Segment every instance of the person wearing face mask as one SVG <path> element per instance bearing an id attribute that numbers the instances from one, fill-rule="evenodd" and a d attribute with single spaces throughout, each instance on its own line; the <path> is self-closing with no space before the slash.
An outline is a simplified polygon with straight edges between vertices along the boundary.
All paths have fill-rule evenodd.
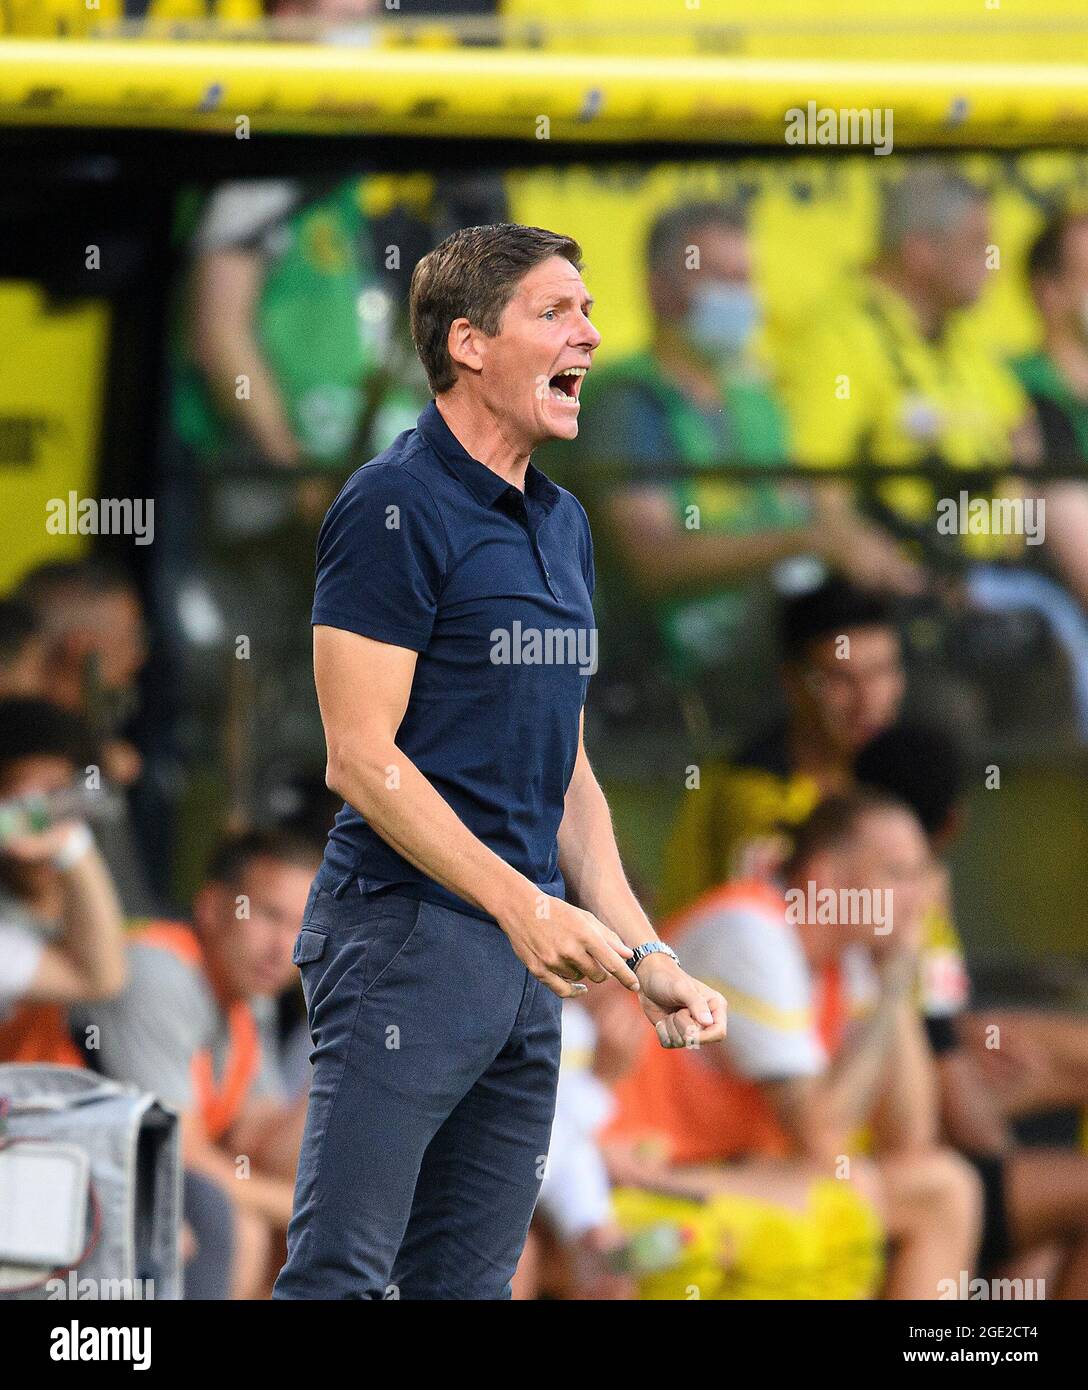
<path id="1" fill-rule="evenodd" d="M 758 356 L 761 307 L 753 283 L 749 237 L 743 215 L 732 206 L 702 201 L 669 208 L 653 223 L 647 246 L 648 294 L 652 317 L 651 339 L 645 349 L 596 370 L 584 389 L 595 405 L 582 422 L 577 449 L 586 463 L 579 485 L 593 484 L 593 465 L 622 465 L 625 479 L 619 487 L 604 483 L 595 502 L 603 533 L 604 564 L 613 568 L 612 603 L 618 607 L 627 598 L 641 625 L 650 601 L 662 662 L 673 678 L 703 696 L 706 709 L 727 708 L 742 721 L 761 684 L 751 676 L 769 620 L 772 570 L 794 556 L 819 555 L 836 565 L 849 564 L 847 549 L 832 554 L 825 535 L 813 525 L 806 493 L 772 483 L 732 483 L 700 472 L 727 463 L 774 466 L 789 456 L 784 417 Z M 728 673 L 744 666 L 747 679 L 735 690 L 727 684 Z"/>

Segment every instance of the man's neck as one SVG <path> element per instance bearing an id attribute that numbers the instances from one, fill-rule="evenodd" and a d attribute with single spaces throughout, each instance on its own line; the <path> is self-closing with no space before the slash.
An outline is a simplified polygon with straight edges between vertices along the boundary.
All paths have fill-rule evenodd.
<path id="1" fill-rule="evenodd" d="M 791 722 L 787 734 L 787 755 L 791 770 L 812 777 L 823 795 L 830 795 L 846 790 L 852 781 L 852 768 L 841 752 L 828 741 L 818 727 Z"/>
<path id="2" fill-rule="evenodd" d="M 941 335 L 947 322 L 947 311 L 933 299 L 923 288 L 906 276 L 893 263 L 875 267 L 874 275 L 878 282 L 890 289 L 907 303 L 915 315 L 920 332 L 926 340 L 933 341 Z"/>
<path id="3" fill-rule="evenodd" d="M 470 456 L 520 490 L 524 491 L 526 473 L 531 453 L 521 441 L 512 440 L 504 423 L 477 401 L 468 398 L 455 388 L 435 398 L 435 404 L 447 426 Z"/>

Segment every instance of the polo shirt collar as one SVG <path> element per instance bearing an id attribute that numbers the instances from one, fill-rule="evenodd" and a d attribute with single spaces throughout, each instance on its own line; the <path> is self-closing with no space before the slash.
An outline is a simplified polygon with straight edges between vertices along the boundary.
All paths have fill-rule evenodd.
<path id="1" fill-rule="evenodd" d="M 417 427 L 443 465 L 463 483 L 482 505 L 491 506 L 509 492 L 518 493 L 518 489 L 471 456 L 452 432 L 433 399 L 418 416 Z M 526 473 L 526 495 L 550 510 L 559 497 L 559 490 L 544 473 L 529 462 Z"/>

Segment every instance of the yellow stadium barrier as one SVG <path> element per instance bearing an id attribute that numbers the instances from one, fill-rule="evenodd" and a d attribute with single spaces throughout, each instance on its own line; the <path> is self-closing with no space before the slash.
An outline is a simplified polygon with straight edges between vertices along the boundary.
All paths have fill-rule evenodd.
<path id="1" fill-rule="evenodd" d="M 529 50 L 103 41 L 80 43 L 16 40 L 0 41 L 0 124 L 117 125 L 233 132 L 244 115 L 253 133 L 291 131 L 412 136 L 507 137 L 534 143 L 550 139 L 623 143 L 640 140 L 784 144 L 786 112 L 808 108 L 853 111 L 894 110 L 896 144 L 1020 146 L 1029 143 L 1083 144 L 1088 136 L 1088 62 L 1038 65 L 777 60 L 584 54 Z"/>

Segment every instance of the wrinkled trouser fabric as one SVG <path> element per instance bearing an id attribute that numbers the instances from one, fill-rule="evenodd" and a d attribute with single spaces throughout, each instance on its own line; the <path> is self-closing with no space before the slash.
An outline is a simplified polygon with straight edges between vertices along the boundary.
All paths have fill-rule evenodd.
<path id="1" fill-rule="evenodd" d="M 496 924 L 396 893 L 362 893 L 356 880 L 337 884 L 325 868 L 316 877 L 294 953 L 302 975 L 313 1044 L 313 1076 L 288 1238 L 288 1256 L 273 1293 L 280 1299 L 507 1299 L 543 1175 L 554 1109 L 560 1049 L 560 1000 L 526 971 Z"/>

